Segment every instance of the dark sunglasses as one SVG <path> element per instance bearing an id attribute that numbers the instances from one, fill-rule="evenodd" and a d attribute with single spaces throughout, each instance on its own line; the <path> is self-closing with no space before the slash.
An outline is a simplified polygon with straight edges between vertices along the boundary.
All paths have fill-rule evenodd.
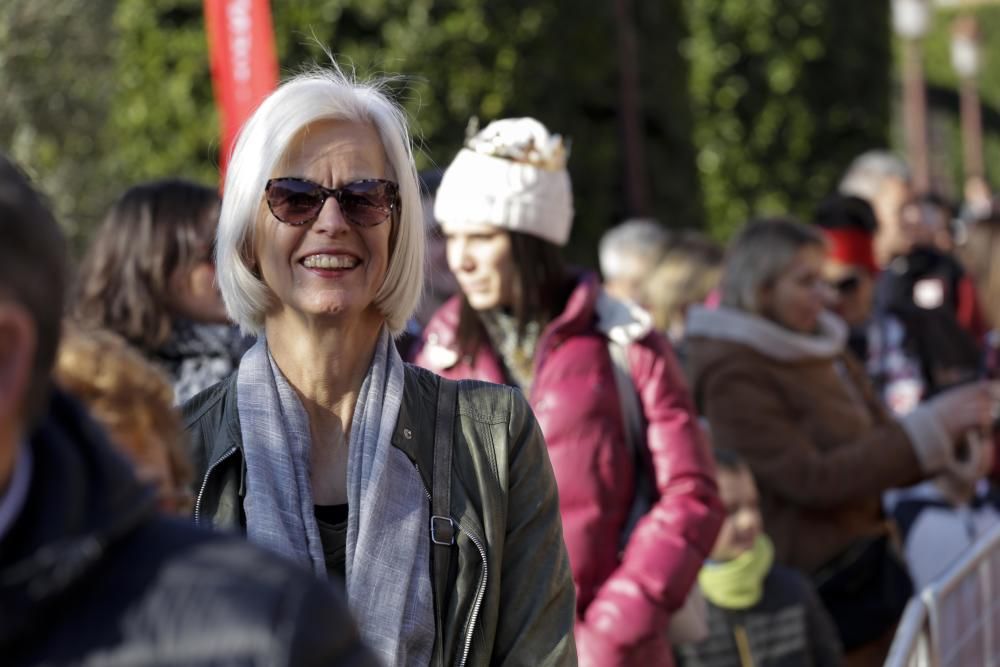
<path id="1" fill-rule="evenodd" d="M 860 287 L 860 277 L 857 275 L 849 275 L 841 279 L 830 283 L 830 286 L 839 293 L 843 295 L 848 295 L 854 293 Z"/>
<path id="2" fill-rule="evenodd" d="M 373 227 L 385 222 L 399 205 L 398 185 L 392 181 L 381 179 L 367 179 L 349 183 L 340 188 L 329 188 L 305 179 L 283 177 L 268 180 L 265 189 L 265 197 L 270 211 L 279 221 L 291 225 L 301 225 L 314 221 L 319 215 L 327 199 L 331 197 L 336 200 L 345 219 L 354 225 L 365 228 Z"/>

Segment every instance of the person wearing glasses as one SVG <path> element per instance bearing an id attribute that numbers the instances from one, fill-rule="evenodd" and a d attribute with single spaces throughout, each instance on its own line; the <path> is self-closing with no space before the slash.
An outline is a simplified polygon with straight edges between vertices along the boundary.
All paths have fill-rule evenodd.
<path id="1" fill-rule="evenodd" d="M 976 382 L 944 392 L 895 420 L 883 406 L 860 364 L 845 349 L 847 330 L 842 320 L 825 310 L 827 290 L 822 271 L 827 249 L 820 230 L 785 218 L 750 222 L 731 243 L 724 267 L 719 308 L 692 308 L 688 320 L 689 369 L 695 401 L 708 420 L 715 446 L 738 452 L 748 463 L 759 487 L 762 518 L 774 545 L 775 561 L 810 574 L 835 622 L 850 665 L 881 665 L 912 587 L 881 506 L 881 492 L 942 474 L 976 474 L 962 455 L 964 436 L 990 424 L 997 384 Z"/>
<path id="2" fill-rule="evenodd" d="M 867 330 L 871 320 L 875 284 L 879 271 L 875 258 L 874 243 L 877 222 L 874 211 L 866 200 L 855 196 L 835 194 L 823 200 L 814 212 L 814 222 L 821 229 L 827 244 L 827 252 L 822 269 L 823 277 L 830 289 L 828 294 L 830 309 L 842 318 L 848 326 L 848 347 L 862 363 L 868 358 L 868 339 Z"/>
<path id="3" fill-rule="evenodd" d="M 417 362 L 450 378 L 470 378 L 518 386 L 536 410 L 555 470 L 567 543 L 576 587 L 576 639 L 580 665 L 606 667 L 619 665 L 672 666 L 669 636 L 672 617 L 678 617 L 724 517 L 717 493 L 712 456 L 701 433 L 681 372 L 667 339 L 653 330 L 651 318 L 637 307 L 606 295 L 595 274 L 570 270 L 562 259 L 560 247 L 568 241 L 574 212 L 563 139 L 532 118 L 497 120 L 469 139 L 445 172 L 434 208 L 446 239 L 448 262 L 462 291 L 439 309 L 426 328 Z"/>
<path id="4" fill-rule="evenodd" d="M 140 361 L 124 369 L 107 355 L 124 348 L 124 343 L 72 342 L 61 350 L 64 292 L 70 277 L 67 243 L 44 198 L 18 167 L 0 152 L 0 361 L 0 662 L 6 667 L 121 665 L 160 667 L 185 665 L 303 667 L 374 667 L 382 664 L 362 642 L 340 591 L 274 554 L 240 539 L 197 528 L 188 520 L 158 513 L 158 497 L 119 453 L 128 443 L 109 440 L 131 436 L 120 428 L 131 424 L 145 429 L 144 438 L 171 435 L 161 419 L 140 425 L 143 416 L 122 404 L 150 398 L 145 390 L 127 398 L 112 395 L 126 385 L 119 371 L 142 373 Z M 160 386 L 147 409 L 173 409 L 169 388 Z M 56 358 L 77 357 L 68 364 L 91 376 L 77 383 Z M 84 402 L 95 408 L 93 419 Z"/>
<path id="5" fill-rule="evenodd" d="M 107 329 L 123 337 L 170 375 L 178 405 L 228 375 L 249 344 L 229 322 L 215 279 L 213 240 L 218 220 L 220 202 L 216 190 L 178 178 L 139 184 L 128 189 L 112 206 L 90 244 L 80 270 L 70 316 L 84 329 Z"/>
<path id="6" fill-rule="evenodd" d="M 542 436 L 529 406 L 518 392 L 497 385 L 449 382 L 402 362 L 393 341 L 411 317 L 421 293 L 425 237 L 419 189 L 404 113 L 374 84 L 355 83 L 337 69 L 316 71 L 291 78 L 270 95 L 244 125 L 228 167 L 217 241 L 218 280 L 230 316 L 258 341 L 243 357 L 237 372 L 184 405 L 186 424 L 193 441 L 196 472 L 194 516 L 199 523 L 244 532 L 249 539 L 311 569 L 319 578 L 341 577 L 364 639 L 386 665 L 493 664 L 571 665 L 575 662 L 572 628 L 574 593 L 561 527 L 555 483 Z"/>

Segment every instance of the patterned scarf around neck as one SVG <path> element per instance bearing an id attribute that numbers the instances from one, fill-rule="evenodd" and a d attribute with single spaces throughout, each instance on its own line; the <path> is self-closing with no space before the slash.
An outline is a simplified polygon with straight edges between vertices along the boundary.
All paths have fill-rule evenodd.
<path id="1" fill-rule="evenodd" d="M 524 334 L 520 336 L 518 323 L 515 317 L 498 309 L 481 312 L 480 317 L 494 350 L 500 355 L 512 381 L 528 396 L 534 379 L 534 360 L 537 343 L 542 329 L 537 321 L 528 321 L 524 328 Z"/>
<path id="2" fill-rule="evenodd" d="M 404 366 L 387 331 L 383 328 L 357 401 L 351 427 L 347 479 L 349 508 L 346 553 L 346 585 L 349 604 L 366 643 L 389 665 L 429 665 L 436 631 L 430 578 L 429 509 L 422 480 L 408 457 L 390 443 L 402 402 Z M 237 398 L 247 471 L 247 493 L 244 503 L 249 539 L 313 570 L 320 578 L 328 575 L 315 515 L 309 470 L 311 439 L 308 418 L 299 398 L 270 355 L 265 338 L 261 337 L 242 360 L 237 381 Z"/>
<path id="3" fill-rule="evenodd" d="M 763 595 L 763 583 L 773 564 L 774 551 L 771 540 L 762 532 L 757 538 L 753 547 L 733 560 L 721 562 L 709 562 L 704 565 L 699 573 L 698 582 L 706 598 L 716 606 L 726 609 L 747 609 L 757 604 Z"/>

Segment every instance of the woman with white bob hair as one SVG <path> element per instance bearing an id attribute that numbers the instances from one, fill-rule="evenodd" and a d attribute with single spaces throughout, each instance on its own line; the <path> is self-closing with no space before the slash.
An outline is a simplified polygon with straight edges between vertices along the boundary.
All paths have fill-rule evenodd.
<path id="1" fill-rule="evenodd" d="M 494 384 L 450 382 L 402 362 L 393 343 L 417 304 L 422 286 L 424 235 L 419 192 L 404 113 L 374 85 L 357 83 L 337 71 L 322 70 L 293 77 L 265 100 L 242 129 L 229 166 L 217 242 L 218 281 L 229 313 L 245 332 L 260 336 L 233 376 L 191 400 L 184 408 L 199 480 L 194 512 L 197 522 L 245 532 L 248 538 L 312 569 L 318 576 L 341 575 L 364 639 L 388 665 L 574 664 L 574 591 L 562 534 L 555 483 L 542 436 L 531 410 L 518 392 Z"/>

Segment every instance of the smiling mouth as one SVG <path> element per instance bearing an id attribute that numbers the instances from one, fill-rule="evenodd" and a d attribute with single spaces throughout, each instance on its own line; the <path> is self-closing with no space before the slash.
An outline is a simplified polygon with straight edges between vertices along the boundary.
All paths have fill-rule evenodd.
<path id="1" fill-rule="evenodd" d="M 331 270 L 341 270 L 352 269 L 356 267 L 361 263 L 358 258 L 346 255 L 325 255 L 321 254 L 308 256 L 301 261 L 302 265 L 307 268 L 311 268 Z"/>

